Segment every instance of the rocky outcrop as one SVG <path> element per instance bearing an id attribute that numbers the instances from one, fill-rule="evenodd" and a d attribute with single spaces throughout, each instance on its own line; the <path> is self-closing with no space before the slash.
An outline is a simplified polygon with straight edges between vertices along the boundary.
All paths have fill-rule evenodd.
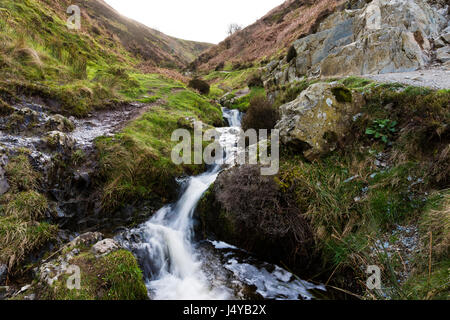
<path id="1" fill-rule="evenodd" d="M 298 80 L 304 77 L 360 75 L 410 71 L 425 67 L 432 61 L 433 53 L 432 41 L 436 38 L 447 25 L 448 21 L 445 11 L 434 10 L 426 0 L 374 0 L 359 9 L 337 11 L 324 20 L 320 25 L 316 33 L 309 35 L 294 42 L 293 47 L 297 54 L 297 58 L 288 61 L 287 57 L 280 61 L 273 61 L 266 66 L 265 87 L 275 86 Z M 446 56 L 443 52 L 439 56 Z"/>
<path id="2" fill-rule="evenodd" d="M 363 103 L 363 97 L 359 94 L 348 89 L 336 83 L 317 83 L 312 85 L 298 96 L 295 100 L 280 107 L 281 119 L 277 124 L 275 128 L 280 130 L 280 136 L 282 143 L 298 146 L 304 153 L 305 157 L 311 160 L 324 153 L 335 149 L 338 141 L 345 135 L 347 128 Z"/>

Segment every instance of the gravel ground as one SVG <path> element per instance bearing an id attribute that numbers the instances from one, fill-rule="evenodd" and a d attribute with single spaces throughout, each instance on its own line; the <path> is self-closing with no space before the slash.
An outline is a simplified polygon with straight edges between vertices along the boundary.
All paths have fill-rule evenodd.
<path id="1" fill-rule="evenodd" d="M 374 80 L 380 82 L 396 82 L 404 84 L 423 87 L 427 87 L 433 89 L 450 89 L 450 70 L 446 70 L 442 68 L 439 69 L 421 70 L 410 72 L 396 73 L 392 73 L 372 75 L 365 75 L 362 77 Z"/>

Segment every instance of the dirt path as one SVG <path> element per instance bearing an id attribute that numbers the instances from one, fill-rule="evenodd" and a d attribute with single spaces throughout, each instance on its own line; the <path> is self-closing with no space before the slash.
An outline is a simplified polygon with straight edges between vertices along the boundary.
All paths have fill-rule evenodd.
<path id="1" fill-rule="evenodd" d="M 450 89 L 450 70 L 446 70 L 442 69 L 418 70 L 418 71 L 398 73 L 392 73 L 372 75 L 366 75 L 362 76 L 362 77 L 374 80 L 380 82 L 390 82 L 388 83 L 396 82 L 408 85 L 431 88 L 432 89 Z"/>
<path id="2" fill-rule="evenodd" d="M 75 130 L 69 135 L 77 141 L 77 145 L 85 148 L 91 146 L 96 137 L 103 136 L 107 136 L 116 133 L 125 127 L 130 122 L 138 118 L 148 111 L 154 106 L 161 103 L 161 99 L 156 102 L 151 104 L 131 103 L 121 108 L 114 110 L 102 111 L 94 113 L 88 118 L 74 120 Z"/>

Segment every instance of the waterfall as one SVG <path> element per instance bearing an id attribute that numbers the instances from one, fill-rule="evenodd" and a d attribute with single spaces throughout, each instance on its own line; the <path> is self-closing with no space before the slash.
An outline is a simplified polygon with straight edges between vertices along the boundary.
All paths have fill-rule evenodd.
<path id="1" fill-rule="evenodd" d="M 234 299 L 238 298 L 227 285 L 213 285 L 210 278 L 202 268 L 202 259 L 200 251 L 194 246 L 193 235 L 193 215 L 197 205 L 202 196 L 215 181 L 221 169 L 221 165 L 215 165 L 203 174 L 188 179 L 183 193 L 175 204 L 166 206 L 161 209 L 146 223 L 117 237 L 120 242 L 137 256 L 143 271 L 150 297 L 156 300 L 211 300 Z M 299 295 L 309 298 L 306 289 L 315 287 L 306 282 L 292 281 L 292 275 L 277 266 L 273 275 L 246 263 L 239 263 L 234 257 L 227 264 L 221 267 L 238 278 L 242 278 L 241 282 L 257 286 L 260 294 L 268 298 L 275 298 L 279 296 L 296 299 Z M 230 127 L 217 129 L 221 134 L 220 142 L 225 151 L 227 160 L 234 158 L 242 115 L 238 110 L 230 110 L 223 108 L 224 118 L 228 120 Z M 217 249 L 235 248 L 222 243 L 216 244 Z M 288 282 L 295 283 L 296 287 L 290 291 L 285 287 Z M 247 283 L 254 280 L 256 283 Z M 248 279 L 251 274 L 252 279 Z"/>

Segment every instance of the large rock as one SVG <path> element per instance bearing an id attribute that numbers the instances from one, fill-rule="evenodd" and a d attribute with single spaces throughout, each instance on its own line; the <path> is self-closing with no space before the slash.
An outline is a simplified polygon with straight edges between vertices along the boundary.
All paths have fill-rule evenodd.
<path id="1" fill-rule="evenodd" d="M 295 145 L 300 147 L 308 159 L 312 159 L 325 152 L 329 152 L 335 148 L 337 140 L 345 135 L 348 125 L 362 104 L 363 100 L 362 96 L 343 87 L 337 84 L 329 83 L 317 83 L 312 85 L 306 90 L 301 93 L 297 99 L 280 107 L 281 119 L 277 124 L 275 128 L 280 130 L 281 143 Z"/>
<path id="2" fill-rule="evenodd" d="M 293 46 L 297 52 L 297 58 L 288 63 L 286 58 L 279 62 L 272 61 L 266 68 L 266 74 L 263 79 L 266 86 L 281 85 L 298 80 L 303 77 L 359 75 L 411 71 L 427 66 L 431 61 L 433 49 L 430 40 L 438 38 L 444 40 L 446 32 L 443 33 L 444 38 L 440 37 L 443 29 L 447 26 L 448 20 L 443 12 L 436 10 L 425 0 L 374 0 L 363 6 L 357 6 L 357 9 L 337 11 L 325 19 L 319 26 L 317 32 L 293 42 Z"/>

